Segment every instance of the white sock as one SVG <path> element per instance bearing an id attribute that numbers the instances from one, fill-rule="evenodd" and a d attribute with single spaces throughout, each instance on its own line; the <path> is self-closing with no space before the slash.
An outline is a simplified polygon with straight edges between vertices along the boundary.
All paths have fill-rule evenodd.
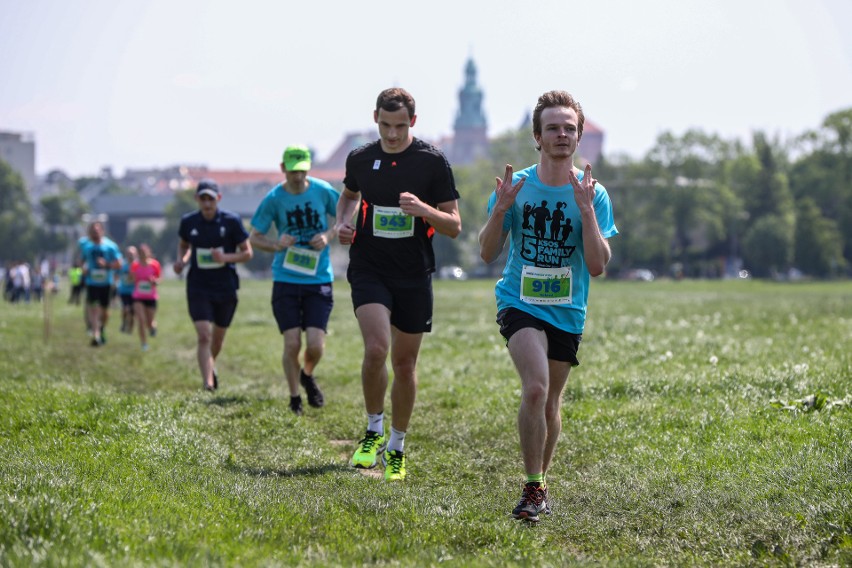
<path id="1" fill-rule="evenodd" d="M 387 449 L 389 451 L 395 451 L 404 452 L 404 444 L 406 432 L 402 432 L 397 430 L 392 427 L 390 431 L 390 438 Z"/>
<path id="2" fill-rule="evenodd" d="M 384 435 L 383 424 L 383 412 L 376 414 L 368 414 L 368 425 L 367 430 L 379 433 L 380 435 Z"/>

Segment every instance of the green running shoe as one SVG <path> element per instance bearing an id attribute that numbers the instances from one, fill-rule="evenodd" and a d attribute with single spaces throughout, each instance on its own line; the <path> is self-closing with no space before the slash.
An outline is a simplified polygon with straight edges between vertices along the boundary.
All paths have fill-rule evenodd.
<path id="1" fill-rule="evenodd" d="M 384 451 L 386 445 L 385 438 L 382 434 L 368 430 L 364 438 L 360 440 L 357 448 L 351 460 L 351 465 L 357 468 L 368 469 L 375 467 L 377 464 L 377 455 Z"/>
<path id="2" fill-rule="evenodd" d="M 384 477 L 385 481 L 391 481 L 404 480 L 406 476 L 406 458 L 404 452 L 400 451 L 388 451 L 382 454 L 382 460 L 385 467 L 385 472 Z"/>

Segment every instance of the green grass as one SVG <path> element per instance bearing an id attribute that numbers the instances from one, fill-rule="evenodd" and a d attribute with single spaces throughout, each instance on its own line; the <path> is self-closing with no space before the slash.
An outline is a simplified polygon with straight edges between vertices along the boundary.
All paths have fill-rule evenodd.
<path id="1" fill-rule="evenodd" d="M 338 282 L 326 356 L 317 371 L 328 405 L 297 418 L 290 413 L 280 365 L 282 343 L 269 308 L 271 282 L 247 281 L 218 366 L 221 388 L 214 396 L 202 392 L 195 360 L 195 340 L 180 282 L 167 283 L 160 304 L 160 332 L 144 354 L 136 337 L 119 334 L 115 309 L 106 348 L 89 348 L 79 309 L 56 298 L 50 337 L 45 342 L 42 306 L 0 304 L 0 566 L 266 566 L 302 564 L 461 565 L 852 565 L 852 287 L 847 283 L 785 285 L 759 282 L 594 282 L 580 366 L 572 372 L 565 396 L 563 436 L 548 477 L 555 512 L 533 528 L 517 523 L 508 515 L 520 493 L 522 471 L 516 428 L 520 384 L 495 324 L 492 282 L 436 282 L 435 331 L 425 338 L 418 369 L 421 388 L 407 441 L 409 479 L 392 485 L 346 466 L 366 423 L 360 387 L 361 342 L 345 282 Z M 818 409 L 802 400 L 820 394 Z"/>

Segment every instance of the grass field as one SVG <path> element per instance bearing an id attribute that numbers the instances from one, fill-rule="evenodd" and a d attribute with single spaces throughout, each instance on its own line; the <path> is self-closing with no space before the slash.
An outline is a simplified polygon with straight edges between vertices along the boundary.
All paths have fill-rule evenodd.
<path id="1" fill-rule="evenodd" d="M 202 392 L 195 360 L 195 339 L 180 282 L 166 283 L 160 303 L 160 332 L 144 354 L 136 338 L 118 333 L 117 310 L 108 329 L 109 344 L 99 350 L 88 347 L 79 307 L 65 305 L 65 291 L 54 301 L 52 333 L 45 341 L 42 305 L 0 305 L 0 566 L 101 566 L 452 565 L 493 566 L 516 565 L 852 565 L 852 285 L 743 282 L 594 282 L 580 366 L 572 372 L 565 398 L 563 436 L 548 478 L 555 511 L 536 526 L 523 526 L 508 515 L 520 495 L 522 472 L 516 429 L 519 383 L 494 321 L 493 282 L 436 282 L 435 328 L 425 339 L 419 366 L 420 391 L 406 446 L 409 457 L 408 480 L 391 484 L 348 467 L 347 461 L 366 425 L 360 386 L 361 342 L 345 282 L 337 282 L 327 353 L 317 372 L 328 405 L 297 418 L 290 412 L 280 366 L 282 343 L 270 313 L 268 281 L 244 281 L 239 309 L 219 362 L 220 390 L 213 395 Z"/>

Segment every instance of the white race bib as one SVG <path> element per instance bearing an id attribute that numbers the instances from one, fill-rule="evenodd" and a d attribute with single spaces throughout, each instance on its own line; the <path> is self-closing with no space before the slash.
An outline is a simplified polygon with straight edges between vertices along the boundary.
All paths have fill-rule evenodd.
<path id="1" fill-rule="evenodd" d="M 373 232 L 374 236 L 384 238 L 405 238 L 413 236 L 414 232 L 414 218 L 404 213 L 400 207 L 389 207 L 373 206 Z"/>
<path id="2" fill-rule="evenodd" d="M 137 283 L 137 292 L 144 294 L 151 294 L 153 290 L 153 283 L 150 281 L 141 281 Z"/>
<path id="3" fill-rule="evenodd" d="M 216 262 L 213 258 L 212 253 L 214 250 L 218 250 L 222 251 L 223 250 L 220 246 L 219 248 L 195 248 L 196 262 L 199 269 L 212 269 L 224 267 L 225 263 Z"/>
<path id="4" fill-rule="evenodd" d="M 564 305 L 572 303 L 572 271 L 570 266 L 551 268 L 542 268 L 525 265 L 522 272 L 520 297 L 522 301 L 532 304 Z"/>
<path id="5" fill-rule="evenodd" d="M 286 269 L 311 276 L 316 275 L 321 252 L 313 249 L 291 246 L 285 252 L 282 266 Z"/>
<path id="6" fill-rule="evenodd" d="M 101 268 L 90 269 L 89 276 L 90 279 L 93 283 L 104 284 L 108 282 L 108 270 Z"/>

